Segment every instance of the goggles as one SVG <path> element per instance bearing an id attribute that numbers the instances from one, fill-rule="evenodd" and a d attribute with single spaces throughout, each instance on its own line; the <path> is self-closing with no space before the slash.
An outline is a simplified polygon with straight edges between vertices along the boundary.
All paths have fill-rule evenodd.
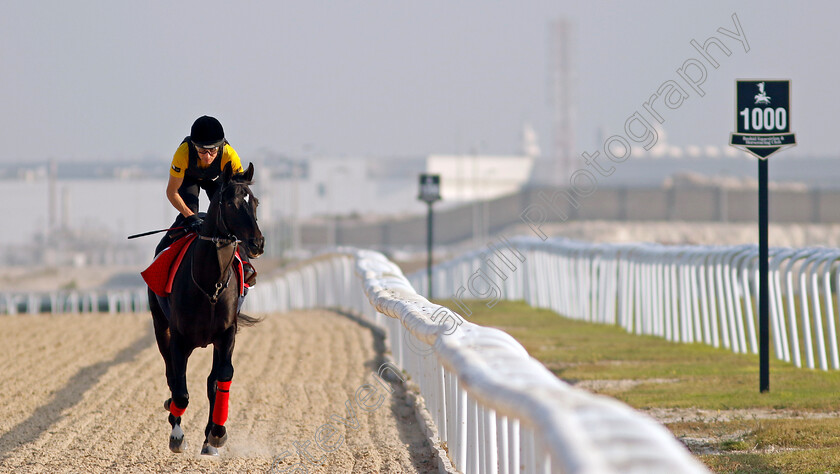
<path id="1" fill-rule="evenodd" d="M 199 146 L 196 146 L 196 150 L 198 154 L 203 155 L 211 155 L 215 154 L 219 151 L 219 147 L 207 147 L 207 148 Z"/>

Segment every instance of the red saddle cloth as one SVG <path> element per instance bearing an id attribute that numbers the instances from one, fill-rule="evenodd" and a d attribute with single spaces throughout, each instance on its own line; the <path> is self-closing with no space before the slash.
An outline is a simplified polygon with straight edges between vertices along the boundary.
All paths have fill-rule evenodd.
<path id="1" fill-rule="evenodd" d="M 171 293 L 175 274 L 180 265 L 187 250 L 196 238 L 197 233 L 191 233 L 177 240 L 157 255 L 151 265 L 140 274 L 149 287 L 157 296 L 165 298 Z M 244 283 L 244 272 L 241 258 L 237 248 L 234 266 L 237 274 L 240 292 L 240 296 L 244 296 L 244 289 L 250 287 Z"/>
<path id="2" fill-rule="evenodd" d="M 151 265 L 145 270 L 141 274 L 144 280 L 152 291 L 157 295 L 161 297 L 167 297 L 171 292 L 174 276 L 187 250 L 196 237 L 197 233 L 191 233 L 177 240 L 157 255 Z"/>

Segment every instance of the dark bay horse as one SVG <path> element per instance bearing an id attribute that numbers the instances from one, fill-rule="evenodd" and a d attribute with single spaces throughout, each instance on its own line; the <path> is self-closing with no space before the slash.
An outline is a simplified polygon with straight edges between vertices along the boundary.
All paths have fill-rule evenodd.
<path id="1" fill-rule="evenodd" d="M 227 417 L 229 391 L 234 371 L 231 361 L 237 327 L 253 325 L 260 320 L 239 313 L 240 283 L 234 268 L 234 257 L 237 247 L 253 259 L 263 254 L 264 240 L 256 220 L 257 200 L 249 189 L 254 171 L 252 163 L 244 173 L 233 174 L 229 163 L 223 172 L 222 183 L 212 198 L 198 237 L 187 251 L 175 275 L 170 296 L 160 299 L 149 289 L 149 300 L 158 346 L 165 362 L 166 378 L 172 396 L 163 405 L 170 413 L 168 419 L 172 428 L 169 445 L 172 452 L 182 452 L 188 447 L 181 426 L 181 417 L 189 403 L 186 376 L 187 359 L 195 348 L 214 344 L 212 369 L 207 379 L 207 394 L 209 401 L 209 415 L 201 454 L 218 455 L 218 448 L 224 445 L 228 435 L 224 426 Z M 169 319 L 163 310 L 164 306 L 169 306 Z"/>

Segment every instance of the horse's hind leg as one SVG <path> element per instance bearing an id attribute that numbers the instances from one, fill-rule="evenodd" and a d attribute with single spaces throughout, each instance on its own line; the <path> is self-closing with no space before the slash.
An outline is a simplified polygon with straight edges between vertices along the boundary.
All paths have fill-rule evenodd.
<path id="1" fill-rule="evenodd" d="M 169 422 L 172 427 L 169 445 L 170 450 L 177 453 L 183 452 L 188 448 L 181 425 L 181 417 L 189 404 L 189 396 L 186 383 L 186 364 L 191 350 L 186 348 L 177 335 L 177 332 L 172 332 L 170 339 L 171 376 L 168 381 L 172 396 L 164 405 L 170 411 Z"/>
<path id="2" fill-rule="evenodd" d="M 210 404 L 208 423 L 205 429 L 205 441 L 202 454 L 218 454 L 217 448 L 222 447 L 227 439 L 227 433 L 224 425 L 227 419 L 228 409 L 229 391 L 233 374 L 232 356 L 236 327 L 231 327 L 221 336 L 214 343 L 213 367 L 207 381 L 207 393 Z"/>

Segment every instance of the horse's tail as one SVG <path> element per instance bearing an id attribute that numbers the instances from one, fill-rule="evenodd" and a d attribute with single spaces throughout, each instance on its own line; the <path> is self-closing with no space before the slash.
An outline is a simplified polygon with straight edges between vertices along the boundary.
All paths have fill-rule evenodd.
<path id="1" fill-rule="evenodd" d="M 249 327 L 253 326 L 262 321 L 265 318 L 259 318 L 250 316 L 244 313 L 239 313 L 237 320 L 237 332 L 240 327 Z"/>

